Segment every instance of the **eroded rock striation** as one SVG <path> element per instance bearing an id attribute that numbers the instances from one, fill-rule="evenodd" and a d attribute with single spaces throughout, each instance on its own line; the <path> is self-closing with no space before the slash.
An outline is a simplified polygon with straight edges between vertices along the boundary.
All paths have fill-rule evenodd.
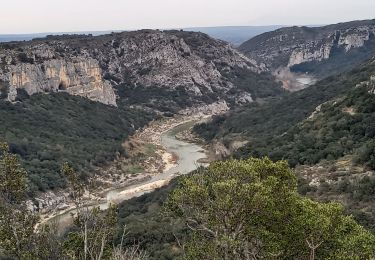
<path id="1" fill-rule="evenodd" d="M 270 71 L 280 70 L 280 68 L 288 68 L 296 72 L 311 73 L 318 77 L 326 76 L 331 73 L 340 72 L 352 68 L 375 55 L 375 20 L 369 20 L 365 21 L 357 21 L 319 27 L 293 27 L 283 28 L 253 38 L 241 45 L 239 49 L 244 52 L 247 56 L 266 66 Z"/>
<path id="2" fill-rule="evenodd" d="M 7 98 L 11 101 L 16 100 L 17 94 L 20 89 L 24 90 L 30 95 L 43 92 L 67 92 L 73 95 L 78 95 L 110 105 L 115 105 L 119 89 L 121 85 L 146 88 L 151 87 L 166 90 L 183 90 L 193 96 L 201 96 L 209 94 L 214 94 L 217 101 L 228 96 L 238 96 L 238 102 L 251 102 L 251 93 L 241 90 L 233 91 L 236 87 L 227 75 L 236 68 L 248 70 L 253 73 L 259 73 L 264 69 L 253 60 L 234 49 L 227 43 L 213 39 L 201 33 L 174 31 L 143 30 L 134 32 L 114 33 L 107 35 L 94 37 L 89 35 L 63 36 L 52 36 L 27 42 L 20 42 L 0 44 L 0 81 L 7 91 Z"/>
<path id="3" fill-rule="evenodd" d="M 39 64 L 27 64 L 23 63 L 15 65 L 10 65 L 8 68 L 9 72 L 5 76 L 4 80 L 9 83 L 9 88 L 8 99 L 14 101 L 17 96 L 17 89 L 24 89 L 30 95 L 42 92 L 52 92 L 65 91 L 71 94 L 86 97 L 92 100 L 101 102 L 105 104 L 112 105 L 116 105 L 116 97 L 113 89 L 108 81 L 103 80 L 102 72 L 97 61 L 91 58 L 85 59 L 77 59 L 67 61 L 62 59 L 53 59 L 45 61 Z"/>

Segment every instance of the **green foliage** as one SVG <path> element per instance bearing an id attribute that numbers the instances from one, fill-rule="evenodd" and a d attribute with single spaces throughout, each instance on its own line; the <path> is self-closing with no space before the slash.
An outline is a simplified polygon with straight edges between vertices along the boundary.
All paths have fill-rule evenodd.
<path id="1" fill-rule="evenodd" d="M 274 160 L 286 159 L 293 166 L 299 164 L 314 164 L 324 159 L 332 160 L 351 153 L 361 147 L 360 163 L 371 163 L 372 159 L 371 140 L 375 134 L 374 116 L 375 98 L 365 87 L 354 87 L 364 81 L 368 81 L 375 72 L 375 64 L 370 62 L 349 73 L 326 79 L 309 88 L 286 96 L 278 100 L 264 104 L 254 104 L 248 107 L 239 109 L 230 113 L 224 117 L 215 119 L 211 122 L 197 126 L 194 130 L 209 141 L 215 138 L 221 140 L 227 145 L 231 142 L 233 136 L 238 136 L 250 142 L 235 154 L 239 157 L 254 156 L 258 157 L 267 156 Z M 312 119 L 307 119 L 319 105 L 322 105 L 321 111 Z M 344 111 L 349 108 L 354 109 L 354 115 Z"/>
<path id="2" fill-rule="evenodd" d="M 80 203 L 80 199 L 83 195 L 84 192 L 84 188 L 82 184 L 79 179 L 79 177 L 75 170 L 67 163 L 64 163 L 61 170 L 63 174 L 66 178 L 71 191 L 71 195 L 75 202 Z M 80 206 L 82 205 L 78 205 L 76 206 Z"/>
<path id="3" fill-rule="evenodd" d="M 112 245 L 113 237 L 116 229 L 117 217 L 117 206 L 111 205 L 106 211 L 102 211 L 97 207 L 89 209 L 80 210 L 74 221 L 73 231 L 69 232 L 63 242 L 63 253 L 73 259 L 109 259 L 113 249 Z"/>
<path id="4" fill-rule="evenodd" d="M 24 205 L 19 205 L 11 207 L 8 205 L 1 204 L 0 209 L 0 248 L 4 250 L 6 255 L 16 257 L 22 259 L 37 259 L 36 254 L 37 249 L 38 245 L 37 237 L 34 233 L 34 226 L 38 223 L 39 218 L 30 213 L 26 210 L 21 208 L 26 206 Z"/>
<path id="5" fill-rule="evenodd" d="M 71 194 L 76 204 L 74 220 L 74 226 L 62 237 L 58 236 L 57 226 L 49 223 L 37 226 L 39 222 L 39 216 L 27 209 L 27 204 L 25 200 L 27 188 L 26 181 L 26 171 L 21 168 L 17 156 L 10 154 L 7 150 L 8 146 L 1 144 L 2 152 L 0 158 L 0 175 L 5 184 L 0 188 L 0 259 L 7 259 L 34 260 L 55 259 L 134 259 L 145 259 L 145 253 L 138 250 L 138 248 L 128 248 L 121 246 L 114 247 L 114 237 L 117 226 L 117 206 L 109 205 L 108 209 L 103 211 L 98 207 L 89 207 L 83 203 L 82 197 L 84 189 L 76 171 L 66 163 L 62 166 L 62 172 L 66 178 L 71 190 Z M 14 181 L 9 181 L 11 177 Z"/>
<path id="6" fill-rule="evenodd" d="M 362 164 L 366 164 L 371 167 L 375 166 L 373 139 L 375 136 L 375 115 L 372 110 L 375 105 L 375 96 L 368 93 L 366 88 L 358 87 L 348 92 L 344 97 L 323 105 L 320 112 L 311 119 L 306 120 L 299 124 L 289 129 L 286 133 L 272 138 L 267 142 L 267 146 L 262 146 L 248 147 L 250 154 L 263 156 L 268 155 L 274 160 L 287 159 L 293 166 L 297 164 L 315 164 L 324 159 L 329 160 L 337 159 L 348 154 L 358 154 L 357 161 Z M 347 108 L 354 112 L 346 112 Z"/>
<path id="7" fill-rule="evenodd" d="M 230 90 L 228 94 L 232 95 L 240 90 L 250 93 L 254 100 L 262 98 L 262 99 L 272 97 L 278 96 L 282 95 L 286 93 L 281 86 L 281 84 L 275 81 L 274 77 L 270 74 L 264 73 L 259 74 L 248 70 L 243 68 L 235 67 L 229 72 L 224 70 L 223 69 L 222 74 L 230 80 L 237 88 Z"/>
<path id="8" fill-rule="evenodd" d="M 299 191 L 302 195 L 306 195 L 314 199 L 323 201 L 330 200 L 340 200 L 345 204 L 346 210 L 348 213 L 353 215 L 356 221 L 375 233 L 375 209 L 373 199 L 375 195 L 375 177 L 373 173 L 367 172 L 367 174 L 358 173 L 353 176 L 349 175 L 340 178 L 336 181 L 330 179 L 329 184 L 326 182 L 321 183 L 318 187 L 312 187 L 305 183 L 300 183 Z"/>
<path id="9" fill-rule="evenodd" d="M 17 156 L 9 153 L 7 145 L 1 143 L 0 147 L 1 151 L 0 160 L 0 181 L 1 185 L 0 190 L 0 250 L 1 254 L 18 259 L 49 259 L 60 249 L 53 243 L 51 243 L 49 227 L 45 228 L 38 233 L 35 233 L 35 225 L 39 222 L 39 217 L 28 210 L 25 200 L 27 191 L 26 172 L 20 165 Z"/>
<path id="10" fill-rule="evenodd" d="M 34 63 L 34 59 L 33 58 L 29 58 L 27 54 L 23 52 L 22 52 L 18 54 L 18 58 L 20 62 L 24 63 L 28 63 L 32 64 Z"/>
<path id="11" fill-rule="evenodd" d="M 128 84 L 122 84 L 117 87 L 118 93 L 121 98 L 123 103 L 129 105 L 141 105 L 146 107 L 150 109 L 160 111 L 164 113 L 176 113 L 183 108 L 189 107 L 195 104 L 200 101 L 203 102 L 211 103 L 216 100 L 213 96 L 207 95 L 203 95 L 199 97 L 187 92 L 185 88 L 181 87 L 176 87 L 176 90 L 171 90 L 167 88 L 154 87 L 134 86 L 129 82 Z"/>
<path id="12" fill-rule="evenodd" d="M 187 235 L 187 231 L 183 222 L 179 219 L 166 216 L 163 211 L 163 205 L 171 191 L 177 186 L 177 180 L 173 180 L 168 186 L 158 189 L 153 192 L 145 194 L 140 197 L 129 200 L 124 202 L 119 205 L 119 227 L 123 226 L 127 226 L 127 234 L 122 242 L 125 247 L 130 247 L 139 242 L 140 249 L 148 252 L 150 259 L 175 259 L 182 255 L 182 249 L 179 243 L 183 244 Z M 123 230 L 118 229 L 116 237 L 116 244 L 120 244 L 122 234 Z"/>
<path id="13" fill-rule="evenodd" d="M 62 172 L 66 177 L 68 182 L 72 197 L 76 205 L 76 216 L 74 216 L 74 227 L 77 231 L 72 231 L 67 234 L 67 238 L 63 243 L 63 250 L 66 255 L 73 259 L 101 259 L 111 254 L 113 248 L 111 246 L 110 242 L 113 241 L 113 236 L 116 229 L 117 217 L 117 206 L 110 204 L 107 210 L 103 211 L 98 207 L 90 207 L 81 200 L 84 193 L 84 188 L 78 177 L 77 173 L 69 164 L 65 163 L 62 168 Z"/>
<path id="14" fill-rule="evenodd" d="M 2 80 L 0 80 L 0 99 L 5 99 L 7 97 L 9 89 L 9 84 L 5 82 Z"/>
<path id="15" fill-rule="evenodd" d="M 27 189 L 26 182 L 26 172 L 23 168 L 22 169 L 17 156 L 9 153 L 9 149 L 8 145 L 0 143 L 0 179 L 0 190 L 1 198 L 5 203 L 9 203 L 11 204 L 21 202 L 25 197 Z"/>
<path id="16" fill-rule="evenodd" d="M 199 134 L 204 133 L 204 136 L 215 138 L 224 138 L 230 134 L 239 134 L 248 137 L 251 141 L 264 142 L 270 137 L 281 134 L 286 131 L 292 126 L 305 118 L 314 111 L 317 106 L 333 98 L 345 88 L 341 82 L 336 83 L 332 86 L 331 84 L 337 81 L 337 77 L 326 81 L 319 85 L 313 86 L 307 89 L 284 96 L 281 100 L 271 100 L 264 104 L 254 103 L 244 107 L 237 109 L 218 119 L 214 119 L 211 123 L 199 125 L 193 129 Z M 212 139 L 206 139 L 208 142 Z M 348 88 L 352 86 L 348 84 Z"/>
<path id="17" fill-rule="evenodd" d="M 274 163 L 268 159 L 250 159 L 246 160 L 230 160 L 222 162 L 215 162 L 206 169 L 192 174 L 182 179 L 177 189 L 173 191 L 166 205 L 170 213 L 185 220 L 192 233 L 186 247 L 186 259 L 242 259 L 253 258 L 278 259 L 304 259 L 310 255 L 310 259 L 335 259 L 336 254 L 345 255 L 360 259 L 370 259 L 375 257 L 375 237 L 354 222 L 352 218 L 345 216 L 342 206 L 333 203 L 323 204 L 299 196 L 296 189 L 297 183 L 296 178 L 285 162 Z"/>
<path id="18" fill-rule="evenodd" d="M 82 236 L 79 232 L 69 232 L 64 240 L 63 245 L 63 253 L 73 259 L 83 259 L 84 255 L 84 253 L 82 249 L 84 248 L 84 240 Z"/>
<path id="19" fill-rule="evenodd" d="M 33 191 L 51 189 L 58 187 L 65 187 L 65 180 L 60 173 L 60 167 L 64 161 L 68 161 L 81 172 L 83 178 L 91 173 L 96 166 L 101 166 L 112 160 L 118 155 L 127 155 L 121 145 L 124 140 L 137 129 L 153 119 L 154 114 L 135 109 L 131 109 L 124 106 L 114 107 L 107 106 L 97 102 L 93 102 L 83 98 L 60 93 L 45 95 L 34 95 L 18 103 L 13 104 L 0 100 L 0 139 L 4 140 L 9 144 L 11 152 L 19 155 L 24 166 L 29 173 L 30 184 Z"/>
<path id="20" fill-rule="evenodd" d="M 334 77 L 328 78 L 307 89 L 289 95 L 278 100 L 261 105 L 257 104 L 232 112 L 227 115 L 215 118 L 212 122 L 196 126 L 194 130 L 207 140 L 217 139 L 227 145 L 235 138 L 248 141 L 247 145 L 235 152 L 234 156 L 240 158 L 269 156 L 273 160 L 286 159 L 292 167 L 302 163 L 312 165 L 325 161 L 330 162 L 348 154 L 353 162 L 365 166 L 365 169 L 375 169 L 375 147 L 373 139 L 375 135 L 375 108 L 375 97 L 366 85 L 360 86 L 361 82 L 367 82 L 375 73 L 375 62 L 369 62 L 350 72 Z M 319 188 L 311 187 L 305 183 L 300 183 L 300 192 L 324 200 L 330 199 L 330 194 L 339 194 L 347 196 L 345 202 L 346 209 L 362 224 L 374 231 L 375 225 L 374 219 L 375 213 L 375 207 L 370 203 L 372 182 L 368 182 L 369 188 L 360 180 L 354 183 L 344 180 L 333 186 L 323 182 Z M 320 112 L 314 113 L 313 117 L 308 119 L 319 105 L 321 105 Z"/>
<path id="21" fill-rule="evenodd" d="M 356 158 L 355 159 L 357 163 L 362 164 L 367 164 L 373 169 L 375 169 L 375 141 L 370 139 L 366 142 L 358 149 Z"/>

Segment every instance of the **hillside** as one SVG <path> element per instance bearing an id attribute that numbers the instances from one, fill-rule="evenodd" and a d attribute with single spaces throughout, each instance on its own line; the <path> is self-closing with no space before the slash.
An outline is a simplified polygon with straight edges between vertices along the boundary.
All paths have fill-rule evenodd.
<path id="1" fill-rule="evenodd" d="M 230 112 L 226 115 L 214 118 L 212 122 L 196 126 L 194 131 L 210 143 L 214 154 L 225 157 L 231 154 L 240 158 L 269 156 L 272 160 L 286 160 L 293 166 L 300 180 L 300 193 L 323 201 L 332 200 L 339 201 L 345 204 L 349 212 L 353 214 L 364 224 L 374 229 L 375 206 L 371 198 L 374 194 L 374 128 L 374 114 L 375 100 L 374 91 L 375 59 L 372 60 L 347 73 L 327 78 L 308 88 L 291 94 L 272 103 L 256 104 Z"/>
<path id="2" fill-rule="evenodd" d="M 10 150 L 21 157 L 22 162 L 29 173 L 32 191 L 40 190 L 44 191 L 49 189 L 65 187 L 65 181 L 60 172 L 61 166 L 65 161 L 69 161 L 75 168 L 80 170 L 82 177 L 90 175 L 95 167 L 103 166 L 118 156 L 125 156 L 127 151 L 121 145 L 125 139 L 154 118 L 155 114 L 136 109 L 122 107 L 121 109 L 88 100 L 81 97 L 72 96 L 62 93 L 49 95 L 34 95 L 30 97 L 25 97 L 22 101 L 15 104 L 0 100 L 0 140 L 5 141 L 10 145 Z"/>
<path id="3" fill-rule="evenodd" d="M 250 102 L 257 99 L 284 93 L 272 76 L 266 73 L 252 61 L 222 41 L 215 40 L 204 34 L 200 33 L 177 31 L 160 31 L 145 30 L 134 32 L 115 33 L 101 36 L 75 35 L 51 36 L 26 42 L 16 42 L 0 44 L 0 120 L 0 140 L 9 143 L 13 152 L 21 156 L 23 162 L 30 175 L 33 190 L 46 190 L 65 186 L 60 175 L 61 162 L 68 161 L 85 176 L 96 166 L 102 166 L 120 156 L 126 156 L 126 152 L 122 146 L 125 140 L 139 128 L 161 115 L 171 116 L 186 108 L 199 107 L 215 103 L 220 109 Z"/>
<path id="4" fill-rule="evenodd" d="M 0 79 L 3 89 L 7 89 L 7 98 L 13 102 L 16 98 L 18 89 L 24 89 L 30 95 L 43 92 L 65 92 L 86 97 L 92 100 L 116 106 L 119 98 L 128 98 L 131 102 L 133 93 L 149 92 L 142 96 L 142 105 L 162 108 L 166 106 L 176 110 L 186 107 L 199 104 L 208 104 L 223 99 L 232 104 L 245 103 L 257 98 L 255 89 L 261 89 L 264 93 L 262 97 L 281 93 L 278 84 L 274 83 L 271 76 L 261 74 L 263 68 L 224 42 L 215 40 L 204 34 L 200 33 L 177 31 L 163 31 L 143 30 L 132 32 L 115 33 L 100 36 L 76 35 L 51 36 L 27 42 L 4 43 L 0 45 Z M 238 71 L 244 71 L 242 81 L 252 80 L 255 84 L 246 84 L 246 88 L 239 86 L 234 82 L 238 80 Z M 155 104 L 155 99 L 160 100 L 160 104 Z M 160 99 L 160 95 L 167 96 Z M 183 101 L 179 96 L 184 96 Z"/>
<path id="5" fill-rule="evenodd" d="M 194 129 L 207 140 L 221 140 L 228 148 L 234 140 L 248 140 L 247 148 L 242 148 L 242 152 L 257 155 L 269 155 L 277 159 L 288 158 L 287 154 L 304 157 L 301 152 L 291 151 L 287 153 L 280 151 L 282 144 L 287 144 L 296 137 L 296 130 L 306 137 L 309 130 L 318 129 L 325 127 L 337 129 L 322 122 L 318 126 L 314 125 L 318 119 L 314 115 L 326 110 L 325 121 L 337 122 L 336 114 L 354 121 L 344 121 L 343 125 L 352 126 L 365 120 L 367 116 L 371 116 L 371 111 L 363 113 L 359 119 L 356 111 L 367 111 L 364 107 L 372 107 L 372 96 L 366 88 L 372 86 L 375 72 L 375 59 L 372 60 L 350 72 L 330 77 L 309 88 L 291 94 L 272 102 L 261 104 L 254 104 L 238 109 L 216 118 L 211 123 L 199 125 Z M 306 162 L 298 160 L 292 164 L 305 163 Z M 355 113 L 354 118 L 350 119 L 350 113 Z M 367 127 L 371 129 L 371 124 L 366 123 Z M 316 163 L 316 160 L 306 163 Z M 333 143 L 338 140 L 329 140 Z M 350 108 L 345 108 L 345 103 Z M 313 140 L 311 144 L 317 144 Z M 309 151 L 313 154 L 317 151 Z"/>
<path id="6" fill-rule="evenodd" d="M 250 223 L 262 226 L 270 223 L 274 224 L 281 216 L 260 224 L 259 218 L 240 218 L 248 212 L 255 212 L 268 216 L 275 211 L 267 211 L 263 208 L 255 211 L 252 203 L 262 204 L 263 200 L 258 197 L 254 200 L 243 199 L 247 194 L 241 193 L 241 189 L 251 190 L 251 184 L 247 178 L 244 187 L 234 180 L 239 176 L 245 176 L 249 178 L 245 173 L 250 170 L 246 167 L 241 168 L 238 166 L 254 159 L 247 160 L 237 161 L 230 160 L 214 163 L 207 169 L 213 169 L 212 175 L 207 175 L 207 170 L 193 173 L 186 177 L 179 178 L 177 186 L 175 181 L 165 188 L 159 189 L 152 193 L 146 194 L 139 198 L 130 200 L 121 204 L 120 209 L 119 222 L 130 229 L 125 241 L 128 246 L 137 241 L 142 241 L 140 247 L 150 253 L 150 259 L 174 259 L 187 251 L 186 247 L 191 245 L 187 241 L 193 238 L 197 239 L 201 238 L 190 235 L 198 230 L 204 233 L 207 229 L 198 229 L 186 224 L 190 222 L 186 219 L 184 224 L 182 212 L 194 214 L 197 208 L 202 207 L 206 215 L 214 211 L 224 210 L 222 214 L 213 215 L 209 218 L 202 214 L 202 218 L 207 217 L 210 227 L 224 219 L 223 215 L 228 218 L 239 217 L 228 224 L 241 228 L 240 222 L 246 225 Z M 171 201 L 171 194 L 167 197 L 171 192 L 172 196 L 187 196 L 183 198 L 191 203 L 186 203 L 187 209 L 176 210 L 176 215 L 172 218 L 167 214 L 165 209 Z M 354 194 L 358 193 L 371 200 L 370 190 L 371 186 L 370 182 L 366 184 L 364 179 L 357 184 L 348 185 Z M 279 204 L 271 204 L 273 209 L 279 206 L 288 212 L 284 223 L 274 226 L 283 227 L 295 219 L 290 216 L 295 212 L 290 205 L 286 206 Z M 365 225 L 375 230 L 374 222 L 370 217 L 368 223 L 362 216 L 355 216 Z M 293 251 L 293 243 L 305 240 L 298 240 L 294 234 L 290 243 L 286 243 L 287 250 Z M 301 242 L 294 250 L 300 254 L 304 246 Z M 282 189 L 277 182 L 277 188 L 272 190 L 273 196 Z M 220 200 L 220 207 L 209 207 L 210 203 L 215 205 L 215 200 Z M 208 178 L 214 179 L 219 184 L 210 186 Z M 327 194 L 323 187 L 315 193 Z M 202 188 L 197 190 L 194 180 L 200 184 Z M 263 169 L 263 174 L 269 174 L 271 169 Z M 326 252 L 332 253 L 332 245 L 329 245 Z M 293 184 L 296 180 L 294 174 L 290 170 L 289 174 L 294 178 Z M 271 177 L 276 182 L 275 172 L 272 172 Z M 303 186 L 299 180 L 299 189 L 301 193 Z M 190 193 L 180 191 L 184 186 Z M 213 200 L 201 199 L 205 196 L 209 196 Z M 303 228 L 293 228 L 297 233 Z M 236 207 L 240 202 L 244 203 L 242 207 Z M 205 244 L 199 248 L 205 252 Z M 338 254 L 334 253 L 332 259 L 336 259 Z M 322 226 L 316 226 L 316 230 L 321 230 Z M 121 233 L 119 229 L 117 237 L 119 240 Z M 289 186 L 288 192 L 295 192 Z M 373 208 L 373 204 L 367 203 L 367 211 L 369 205 Z M 304 220 L 302 225 L 307 225 L 308 221 Z M 239 248 L 243 248 L 243 243 L 239 243 Z M 213 238 L 207 234 L 204 238 Z M 198 200 L 194 205 L 191 201 Z M 246 211 L 247 206 L 252 210 Z M 287 234 L 293 232 L 288 229 Z M 257 180 L 251 179 L 251 183 Z M 284 241 L 281 237 L 278 241 Z M 283 174 L 284 179 L 288 178 Z M 357 204 L 362 203 L 357 200 Z M 333 231 L 329 233 L 331 237 Z"/>
<path id="7" fill-rule="evenodd" d="M 365 20 L 329 25 L 321 27 L 293 27 L 283 28 L 257 36 L 242 44 L 238 49 L 249 57 L 255 60 L 260 64 L 265 64 L 267 68 L 274 72 L 275 75 L 284 81 L 289 80 L 288 70 L 294 73 L 310 74 L 311 77 L 321 79 L 327 76 L 332 75 L 352 69 L 368 59 L 375 55 L 375 20 Z"/>

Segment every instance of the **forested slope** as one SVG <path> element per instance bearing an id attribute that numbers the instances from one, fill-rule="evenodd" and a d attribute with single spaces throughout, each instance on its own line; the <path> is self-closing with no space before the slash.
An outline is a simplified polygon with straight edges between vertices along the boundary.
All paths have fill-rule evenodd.
<path id="1" fill-rule="evenodd" d="M 308 163 L 312 164 L 324 159 L 336 158 L 351 153 L 372 138 L 372 131 L 374 127 L 372 121 L 375 97 L 372 93 L 373 79 L 375 72 L 375 62 L 371 60 L 353 71 L 325 79 L 313 86 L 298 92 L 292 93 L 278 100 L 264 104 L 255 104 L 232 111 L 221 117 L 214 118 L 212 122 L 195 126 L 195 131 L 208 141 L 219 140 L 228 146 L 234 140 L 239 139 L 248 141 L 247 145 L 237 152 L 237 156 L 269 156 L 273 159 L 287 159 L 292 165 Z M 345 145 L 342 138 L 348 138 Z M 316 116 L 309 118 L 315 112 Z"/>
<path id="2" fill-rule="evenodd" d="M 0 100 L 0 139 L 8 143 L 11 152 L 19 155 L 29 174 L 33 191 L 51 189 L 65 186 L 65 182 L 60 173 L 63 162 L 68 161 L 84 176 L 89 174 L 95 166 L 102 166 L 111 161 L 118 155 L 126 155 L 126 151 L 121 145 L 125 139 L 137 129 L 143 126 L 153 119 L 155 115 L 141 110 L 128 108 L 124 106 L 118 108 L 109 106 L 80 97 L 61 93 L 57 94 L 25 96 L 21 101 L 14 104 Z"/>

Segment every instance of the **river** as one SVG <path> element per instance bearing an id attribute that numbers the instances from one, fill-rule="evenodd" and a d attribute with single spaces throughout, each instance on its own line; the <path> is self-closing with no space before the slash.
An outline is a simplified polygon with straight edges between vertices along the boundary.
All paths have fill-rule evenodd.
<path id="1" fill-rule="evenodd" d="M 175 135 L 185 130 L 194 124 L 196 121 L 191 121 L 177 126 L 161 135 L 161 144 L 167 152 L 177 155 L 178 159 L 176 166 L 168 170 L 153 176 L 149 180 L 127 187 L 113 190 L 107 193 L 106 198 L 107 202 L 100 207 L 104 208 L 113 202 L 117 203 L 135 197 L 139 196 L 147 192 L 154 190 L 156 186 L 160 186 L 163 182 L 167 182 L 172 178 L 182 174 L 186 174 L 198 168 L 200 164 L 198 161 L 206 157 L 204 150 L 202 147 L 196 144 L 183 141 L 176 139 Z"/>
<path id="2" fill-rule="evenodd" d="M 167 185 L 171 179 L 179 175 L 188 173 L 196 169 L 200 166 L 199 160 L 207 157 L 206 156 L 204 149 L 197 144 L 187 142 L 176 139 L 175 135 L 187 129 L 197 122 L 195 121 L 191 121 L 177 126 L 162 134 L 161 139 L 161 144 L 168 153 L 176 154 L 178 158 L 176 166 L 153 176 L 147 180 L 133 185 L 108 191 L 104 196 L 105 198 L 101 201 L 95 204 L 90 205 L 90 207 L 99 206 L 102 210 L 107 209 L 112 202 L 117 204 L 129 199 L 140 196 L 146 193 L 151 192 L 157 188 Z M 72 209 L 50 219 L 49 221 L 55 221 L 60 229 L 61 230 L 68 226 L 72 223 L 71 213 L 75 213 L 76 209 Z"/>

